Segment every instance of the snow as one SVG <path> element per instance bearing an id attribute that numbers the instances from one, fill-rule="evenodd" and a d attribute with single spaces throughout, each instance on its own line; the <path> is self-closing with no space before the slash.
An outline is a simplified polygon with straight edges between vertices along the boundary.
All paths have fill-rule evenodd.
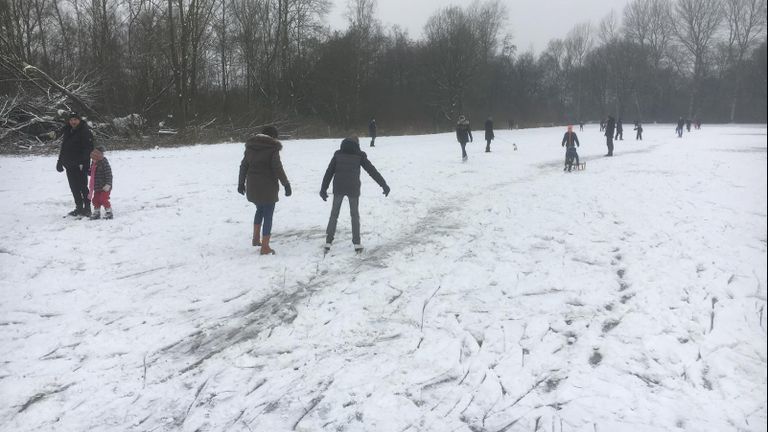
<path id="1" fill-rule="evenodd" d="M 242 143 L 106 153 L 114 171 L 114 221 L 62 219 L 73 205 L 64 175 L 56 173 L 54 157 L 0 157 L 0 430 L 5 431 L 527 431 L 765 431 L 768 420 L 766 396 L 766 246 L 767 236 L 766 126 L 708 126 L 676 138 L 673 125 L 646 125 L 644 141 L 618 141 L 614 158 L 604 158 L 605 143 L 596 125 L 579 134 L 586 171 L 563 173 L 562 128 L 499 130 L 489 155 L 480 139 L 469 145 L 469 162 L 462 163 L 454 134 L 377 138 L 376 148 L 363 147 L 393 189 L 388 198 L 364 172 L 361 217 L 364 253 L 358 257 L 352 249 L 348 209 L 344 205 L 333 249 L 323 258 L 324 229 L 331 206 L 317 196 L 324 169 L 341 139 L 287 141 L 281 156 L 294 192 L 278 202 L 272 241 L 278 255 L 261 257 L 250 244 L 254 207 L 235 192 Z"/>

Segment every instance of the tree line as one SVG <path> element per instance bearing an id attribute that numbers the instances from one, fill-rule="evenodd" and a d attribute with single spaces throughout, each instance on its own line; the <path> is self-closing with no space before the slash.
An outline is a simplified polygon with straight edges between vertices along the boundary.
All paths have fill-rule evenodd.
<path id="1" fill-rule="evenodd" d="M 276 122 L 291 128 L 301 124 L 304 135 L 361 132 L 374 115 L 383 134 L 443 131 L 451 127 L 462 113 L 478 122 L 492 115 L 499 124 L 529 125 L 599 120 L 609 113 L 628 119 L 668 122 L 684 116 L 710 122 L 766 122 L 766 0 L 633 0 L 619 14 L 610 10 L 597 22 L 575 23 L 565 37 L 551 40 L 541 53 L 517 50 L 509 31 L 509 6 L 500 0 L 478 1 L 465 8 L 450 6 L 436 10 L 425 24 L 422 37 L 416 39 L 398 26 L 385 27 L 376 16 L 376 0 L 347 0 L 347 29 L 334 31 L 324 22 L 332 3 L 328 0 L 0 0 L 0 107 L 20 94 L 51 93 L 49 84 L 25 67 L 32 66 L 88 102 L 93 111 L 110 117 L 138 113 L 152 125 L 164 120 L 178 129 L 215 120 L 216 126 L 237 128 Z"/>

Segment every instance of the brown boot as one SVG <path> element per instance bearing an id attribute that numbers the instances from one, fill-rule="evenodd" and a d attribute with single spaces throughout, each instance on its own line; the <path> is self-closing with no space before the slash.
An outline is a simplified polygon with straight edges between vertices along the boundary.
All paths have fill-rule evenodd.
<path id="1" fill-rule="evenodd" d="M 263 236 L 262 241 L 260 252 L 261 255 L 268 255 L 272 254 L 273 255 L 275 254 L 275 250 L 271 249 L 269 245 L 270 236 Z"/>
<path id="2" fill-rule="evenodd" d="M 261 246 L 260 234 L 261 230 L 261 225 L 259 224 L 254 224 L 253 229 L 253 231 L 252 246 L 256 247 L 257 246 Z"/>

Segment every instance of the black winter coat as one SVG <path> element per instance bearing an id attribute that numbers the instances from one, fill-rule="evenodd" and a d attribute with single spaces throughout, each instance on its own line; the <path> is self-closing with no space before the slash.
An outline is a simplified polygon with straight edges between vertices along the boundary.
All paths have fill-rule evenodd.
<path id="1" fill-rule="evenodd" d="M 562 146 L 566 146 L 568 148 L 572 148 L 575 146 L 580 146 L 579 141 L 576 133 L 574 132 L 566 132 L 562 140 Z"/>
<path id="2" fill-rule="evenodd" d="M 471 131 L 471 127 L 469 121 L 464 120 L 466 121 L 457 123 L 456 130 L 457 139 L 460 143 L 465 144 L 473 139 Z"/>
<path id="3" fill-rule="evenodd" d="M 486 120 L 484 125 L 485 129 L 485 139 L 486 141 L 491 140 L 493 140 L 495 137 L 493 129 L 493 121 L 491 120 Z"/>
<path id="4" fill-rule="evenodd" d="M 354 197 L 359 197 L 361 188 L 360 173 L 361 166 L 383 189 L 387 186 L 386 182 L 382 176 L 368 159 L 366 153 L 361 151 L 358 144 L 351 140 L 346 139 L 342 142 L 340 150 L 336 151 L 329 164 L 322 182 L 321 191 L 326 191 L 330 184 L 332 178 L 333 180 L 333 194 Z"/>
<path id="5" fill-rule="evenodd" d="M 375 120 L 371 120 L 368 125 L 369 135 L 369 137 L 374 138 L 377 136 L 377 128 Z"/>
<path id="6" fill-rule="evenodd" d="M 58 160 L 65 166 L 83 165 L 87 167 L 90 160 L 90 154 L 94 147 L 92 132 L 85 121 L 81 121 L 77 128 L 73 128 L 68 124 L 62 128 L 62 142 Z"/>
<path id="7" fill-rule="evenodd" d="M 615 134 L 616 123 L 614 118 L 609 116 L 606 125 L 605 132 L 605 136 L 613 138 Z"/>
<path id="8" fill-rule="evenodd" d="M 278 180 L 287 188 L 290 184 L 285 173 L 279 153 L 283 145 L 277 140 L 267 135 L 259 134 L 248 139 L 245 145 L 244 157 L 241 162 L 239 173 L 239 185 L 245 188 L 248 201 L 257 204 L 268 204 L 278 202 Z"/>

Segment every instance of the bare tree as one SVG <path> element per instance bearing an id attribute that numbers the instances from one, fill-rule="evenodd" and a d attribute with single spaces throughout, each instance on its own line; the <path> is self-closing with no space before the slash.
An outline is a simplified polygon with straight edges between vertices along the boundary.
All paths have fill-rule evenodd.
<path id="1" fill-rule="evenodd" d="M 728 35 L 727 44 L 729 65 L 734 71 L 733 93 L 730 110 L 730 120 L 732 123 L 735 119 L 739 96 L 742 86 L 743 75 L 740 69 L 747 54 L 765 34 L 766 26 L 766 0 L 725 0 L 723 5 L 725 17 L 728 28 Z"/>
<path id="2" fill-rule="evenodd" d="M 706 63 L 706 57 L 709 51 L 711 43 L 721 25 L 723 15 L 720 0 L 678 0 L 675 6 L 675 33 L 679 42 L 684 46 L 690 57 L 693 64 L 693 79 L 689 101 L 688 116 L 692 118 L 697 108 L 699 88 L 705 72 Z"/>

